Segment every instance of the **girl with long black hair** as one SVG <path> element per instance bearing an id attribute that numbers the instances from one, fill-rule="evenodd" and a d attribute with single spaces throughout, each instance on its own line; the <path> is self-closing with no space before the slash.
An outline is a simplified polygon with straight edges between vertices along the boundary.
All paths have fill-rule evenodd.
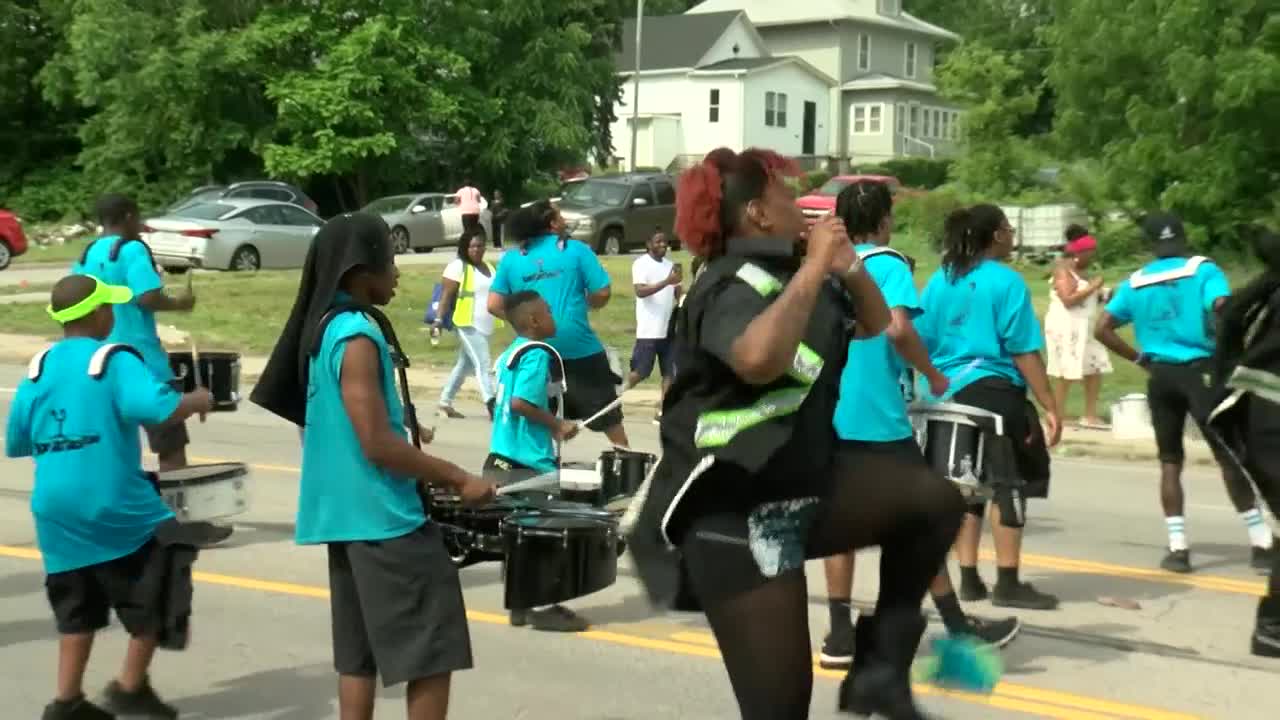
<path id="1" fill-rule="evenodd" d="M 1014 231 L 1002 210 L 996 206 L 983 204 L 953 212 L 945 221 L 942 262 L 921 295 L 923 313 L 916 326 L 928 347 L 933 364 L 948 378 L 954 402 L 992 412 L 1003 417 L 1005 433 L 1011 440 L 1017 473 L 1025 483 L 1025 497 L 1047 498 L 1050 475 L 1049 449 L 1060 440 L 1061 424 L 1041 353 L 1044 342 L 1029 290 L 1022 277 L 1002 262 L 1013 252 Z M 992 503 L 991 516 L 997 556 L 998 577 L 991 603 L 997 606 L 1046 611 L 1058 606 L 1057 597 L 1041 592 L 1019 579 L 1022 529 L 1002 522 L 1004 513 L 999 503 Z M 971 505 L 956 545 L 961 574 L 960 599 L 979 602 L 989 594 L 975 567 L 985 504 Z M 1034 407 L 1027 398 L 1028 389 L 1044 411 L 1044 430 Z"/>
<path id="2" fill-rule="evenodd" d="M 876 544 L 894 556 L 893 571 L 882 579 L 876 631 L 868 636 L 866 663 L 841 686 L 839 706 L 846 711 L 910 720 L 921 717 L 912 699 L 908 669 L 925 626 L 919 605 L 959 525 L 959 498 L 954 492 L 924 492 L 914 483 L 860 482 L 857 478 L 878 473 L 837 454 L 832 418 L 850 337 L 879 335 L 891 320 L 882 295 L 859 261 L 840 220 L 829 217 L 812 228 L 803 247 L 804 219 L 785 180 L 795 166 L 771 151 L 719 149 L 682 177 L 677 197 L 677 233 L 691 252 L 708 259 L 680 312 L 676 378 L 666 399 L 660 433 L 663 456 L 623 523 L 642 580 L 655 603 L 701 605 L 715 635 L 744 720 L 802 720 L 808 716 L 813 677 L 804 561 Z"/>

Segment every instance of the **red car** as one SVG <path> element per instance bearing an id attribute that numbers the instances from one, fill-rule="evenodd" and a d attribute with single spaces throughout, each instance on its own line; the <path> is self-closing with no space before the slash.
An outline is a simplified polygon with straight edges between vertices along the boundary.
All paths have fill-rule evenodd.
<path id="1" fill-rule="evenodd" d="M 24 254 L 28 247 L 28 242 L 22 227 L 17 216 L 8 211 L 0 210 L 0 270 L 6 269 L 10 264 L 13 258 Z"/>
<path id="2" fill-rule="evenodd" d="M 859 181 L 875 181 L 887 184 L 895 197 L 902 188 L 900 181 L 896 177 L 872 175 L 843 175 L 832 178 L 820 188 L 798 199 L 797 204 L 801 209 L 807 220 L 810 224 L 835 211 L 837 197 L 844 188 Z"/>

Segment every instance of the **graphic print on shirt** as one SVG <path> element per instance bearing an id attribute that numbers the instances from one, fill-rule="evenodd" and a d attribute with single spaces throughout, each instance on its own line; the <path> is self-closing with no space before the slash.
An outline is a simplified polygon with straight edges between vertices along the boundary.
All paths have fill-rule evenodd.
<path id="1" fill-rule="evenodd" d="M 947 322 L 947 334 L 952 336 L 959 335 L 965 335 L 968 326 L 969 312 L 973 302 L 973 296 L 977 289 L 976 282 L 970 281 L 965 284 L 966 294 L 962 301 L 955 304 L 954 308 L 955 312 L 951 314 Z"/>
<path id="2" fill-rule="evenodd" d="M 76 451 L 92 445 L 96 445 L 101 439 L 100 435 L 92 433 L 76 436 L 69 436 L 65 434 L 65 426 L 67 419 L 67 410 L 59 408 L 50 411 L 50 415 L 58 427 L 57 431 L 52 437 L 45 439 L 36 439 L 33 443 L 33 457 L 39 457 L 47 453 L 56 453 Z"/>
<path id="3" fill-rule="evenodd" d="M 528 283 L 557 278 L 563 273 L 563 269 L 556 269 L 549 271 L 544 269 L 542 257 L 534 260 L 537 269 L 534 273 L 522 276 L 522 281 Z"/>
<path id="4" fill-rule="evenodd" d="M 1177 323 L 1181 315 L 1180 300 L 1176 285 L 1168 283 L 1151 287 L 1147 294 L 1155 296 L 1147 300 L 1153 308 L 1151 317 L 1153 324 L 1160 325 Z"/>

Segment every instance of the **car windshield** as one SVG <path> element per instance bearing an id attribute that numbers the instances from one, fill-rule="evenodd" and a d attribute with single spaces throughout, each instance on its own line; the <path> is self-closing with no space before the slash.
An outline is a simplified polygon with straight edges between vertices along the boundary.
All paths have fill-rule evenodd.
<path id="1" fill-rule="evenodd" d="M 178 209 L 173 215 L 184 218 L 210 220 L 219 219 L 237 209 L 235 206 L 216 203 L 199 203 Z"/>
<path id="2" fill-rule="evenodd" d="M 836 196 L 846 187 L 850 185 L 851 181 L 844 179 L 831 179 L 818 190 L 816 194 L 831 196 Z"/>
<path id="3" fill-rule="evenodd" d="M 627 185 L 613 182 L 589 180 L 572 185 L 566 189 L 561 199 L 564 203 L 590 207 L 621 207 L 625 202 L 631 188 Z"/>
<path id="4" fill-rule="evenodd" d="M 172 205 L 170 209 L 176 209 L 186 207 L 200 203 L 208 203 L 218 199 L 222 196 L 225 191 L 224 187 L 197 192 L 187 197 Z"/>
<path id="5" fill-rule="evenodd" d="M 406 195 L 389 197 L 376 200 L 365 207 L 362 211 L 377 214 L 386 214 L 390 213 L 403 212 L 408 205 L 415 197 Z"/>

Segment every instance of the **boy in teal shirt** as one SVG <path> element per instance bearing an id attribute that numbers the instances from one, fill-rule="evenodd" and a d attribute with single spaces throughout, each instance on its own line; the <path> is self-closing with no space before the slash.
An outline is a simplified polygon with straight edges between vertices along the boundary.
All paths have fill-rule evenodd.
<path id="1" fill-rule="evenodd" d="M 559 354 L 544 341 L 556 334 L 556 325 L 547 302 L 535 291 L 520 291 L 507 296 L 504 303 L 505 314 L 518 336 L 497 361 L 498 386 L 489 455 L 484 464 L 484 477 L 507 484 L 559 471 L 557 443 L 570 439 L 578 433 L 578 424 L 559 418 L 552 403 L 562 403 L 563 363 Z M 512 609 L 510 622 L 514 627 L 531 624 L 536 630 L 576 632 L 587 629 L 587 622 L 568 609 L 557 605 L 544 609 Z"/>
<path id="2" fill-rule="evenodd" d="M 31 508 L 47 577 L 46 589 L 60 635 L 57 693 L 42 715 L 44 720 L 96 720 L 125 715 L 177 718 L 177 711 L 161 701 L 150 687 L 146 673 L 169 611 L 162 600 L 140 595 L 141 577 L 163 559 L 156 528 L 175 519 L 141 465 L 140 429 L 143 425 L 182 421 L 193 414 L 211 411 L 213 399 L 206 389 L 182 396 L 148 370 L 139 353 L 129 346 L 104 342 L 113 329 L 113 307 L 131 301 L 129 288 L 110 286 L 89 275 L 74 275 L 55 284 L 48 313 L 64 327 L 65 338 L 35 357 L 10 406 L 5 451 L 9 457 L 33 457 L 36 466 Z M 84 698 L 83 678 L 96 632 L 107 627 L 112 608 L 131 637 L 123 671 L 106 689 L 104 709 Z M 188 573 L 181 592 L 190 597 Z"/>

